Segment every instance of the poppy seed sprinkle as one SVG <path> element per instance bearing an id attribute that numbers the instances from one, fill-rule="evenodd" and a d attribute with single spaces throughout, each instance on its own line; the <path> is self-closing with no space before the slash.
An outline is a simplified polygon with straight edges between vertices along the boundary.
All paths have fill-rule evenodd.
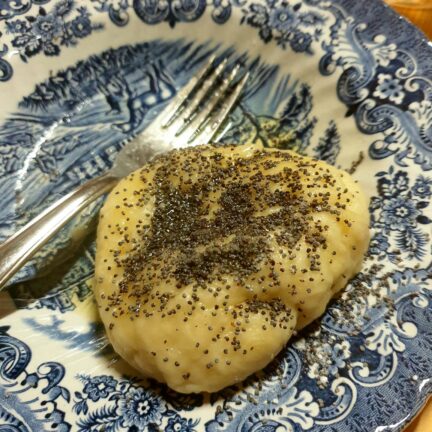
<path id="1" fill-rule="evenodd" d="M 133 175 L 123 179 L 108 198 L 102 211 L 97 244 L 95 288 L 104 323 L 106 314 L 115 326 L 110 331 L 110 340 L 117 351 L 137 369 L 181 392 L 215 391 L 244 378 L 264 366 L 282 349 L 293 333 L 321 315 L 330 298 L 343 287 L 359 266 L 367 243 L 368 216 L 359 216 L 368 206 L 349 175 L 323 163 L 288 151 L 259 149 L 252 146 L 212 146 L 208 145 L 172 151 L 158 156 Z"/>

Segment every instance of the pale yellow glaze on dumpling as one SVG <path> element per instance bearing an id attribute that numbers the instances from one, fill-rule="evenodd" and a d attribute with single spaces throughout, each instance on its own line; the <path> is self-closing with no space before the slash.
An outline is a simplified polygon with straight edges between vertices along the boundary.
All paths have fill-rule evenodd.
<path id="1" fill-rule="evenodd" d="M 348 174 L 324 163 L 288 151 L 262 150 L 250 145 L 221 147 L 203 146 L 167 153 L 122 180 L 109 196 L 102 210 L 98 231 L 96 263 L 96 296 L 109 338 L 116 351 L 135 368 L 180 392 L 215 391 L 242 380 L 268 364 L 289 340 L 294 330 L 301 329 L 323 313 L 330 299 L 359 270 L 369 239 L 368 202 L 359 187 Z"/>

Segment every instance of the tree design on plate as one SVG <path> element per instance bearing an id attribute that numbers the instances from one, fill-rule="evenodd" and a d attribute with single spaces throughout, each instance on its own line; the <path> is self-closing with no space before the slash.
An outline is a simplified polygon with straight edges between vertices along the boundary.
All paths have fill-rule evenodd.
<path id="1" fill-rule="evenodd" d="M 329 125 L 325 132 L 325 134 L 319 141 L 318 145 L 315 149 L 315 154 L 314 156 L 332 165 L 335 165 L 338 156 L 341 149 L 340 142 L 341 139 L 337 127 L 336 123 L 334 121 L 330 121 Z"/>

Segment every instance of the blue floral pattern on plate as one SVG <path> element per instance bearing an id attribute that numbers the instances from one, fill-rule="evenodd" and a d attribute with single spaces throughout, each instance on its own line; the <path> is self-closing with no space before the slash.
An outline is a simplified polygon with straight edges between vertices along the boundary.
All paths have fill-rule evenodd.
<path id="1" fill-rule="evenodd" d="M 413 417 L 431 391 L 432 331 L 431 243 L 432 147 L 432 73 L 419 50 L 426 45 L 406 23 L 399 24 L 412 34 L 412 46 L 391 33 L 397 19 L 378 2 L 374 2 L 370 12 L 358 12 L 356 3 L 349 0 L 185 1 L 148 1 L 94 0 L 84 5 L 70 0 L 5 0 L 0 18 L 4 31 L 0 52 L 0 86 L 14 82 L 13 69 L 23 68 L 34 58 L 66 57 L 69 49 L 83 46 L 96 35 L 140 21 L 141 25 L 161 26 L 160 38 L 106 50 L 49 75 L 19 102 L 0 128 L 0 189 L 3 199 L 0 214 L 0 237 L 4 239 L 49 203 L 78 184 L 106 170 L 122 144 L 143 129 L 210 54 L 231 55 L 232 61 L 239 59 L 252 71 L 252 78 L 238 107 L 233 113 L 222 141 L 239 142 L 250 140 L 267 146 L 294 149 L 355 171 L 356 165 L 369 164 L 359 177 L 369 183 L 372 239 L 365 266 L 317 324 L 306 330 L 264 370 L 240 384 L 214 395 L 179 395 L 149 380 L 139 380 L 112 352 L 96 318 L 91 291 L 94 244 L 87 231 L 76 237 L 76 228 L 93 224 L 97 206 L 72 223 L 20 274 L 9 291 L 20 310 L 2 319 L 0 331 L 0 424 L 13 430 L 148 431 L 275 431 L 279 429 L 342 432 L 370 432 L 383 426 L 398 432 Z M 332 76 L 336 85 L 327 104 L 343 103 L 346 119 L 325 116 L 314 82 L 289 75 L 282 65 L 269 65 L 255 53 L 241 54 L 228 45 L 198 41 L 164 39 L 166 30 L 198 25 L 204 18 L 219 26 L 232 25 L 282 54 L 315 61 L 323 83 Z M 348 168 L 345 154 L 354 140 L 365 137 L 361 157 Z M 357 125 L 359 132 L 345 133 L 347 121 Z M 6 55 L 15 48 L 21 56 L 13 62 Z M 387 17 L 379 29 L 373 16 Z M 68 242 L 72 234 L 76 244 Z"/>
<path id="2" fill-rule="evenodd" d="M 19 50 L 22 60 L 27 62 L 27 58 L 36 55 L 41 52 L 48 56 L 57 56 L 60 52 L 60 46 L 69 46 L 76 45 L 78 40 L 88 36 L 94 31 L 102 28 L 102 26 L 91 22 L 90 15 L 85 6 L 74 8 L 73 0 L 65 0 L 54 6 L 53 10 L 49 13 L 42 7 L 40 7 L 37 15 L 33 16 L 27 15 L 25 20 L 21 19 L 10 20 L 6 22 L 7 32 L 14 36 L 10 44 Z M 68 17 L 74 12 L 75 16 L 71 19 Z"/>

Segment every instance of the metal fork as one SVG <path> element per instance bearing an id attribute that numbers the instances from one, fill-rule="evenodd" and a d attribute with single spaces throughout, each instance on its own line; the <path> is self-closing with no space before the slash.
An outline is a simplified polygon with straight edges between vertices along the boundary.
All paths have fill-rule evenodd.
<path id="1" fill-rule="evenodd" d="M 182 88 L 171 102 L 143 133 L 137 136 L 127 143 L 117 156 L 113 166 L 107 173 L 80 186 L 54 203 L 3 243 L 0 247 L 0 291 L 6 283 L 47 241 L 78 213 L 96 199 L 111 190 L 120 179 L 141 166 L 157 154 L 177 148 L 210 142 L 233 107 L 246 83 L 249 75 L 247 71 L 240 79 L 240 65 L 236 65 L 228 71 L 226 58 L 216 65 L 213 56 L 202 69 Z"/>

